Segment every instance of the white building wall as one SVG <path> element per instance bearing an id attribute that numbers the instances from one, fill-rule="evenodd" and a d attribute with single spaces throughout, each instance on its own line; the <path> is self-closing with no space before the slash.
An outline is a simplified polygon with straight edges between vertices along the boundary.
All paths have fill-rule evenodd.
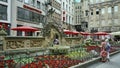
<path id="1" fill-rule="evenodd" d="M 10 23 L 10 19 L 11 13 L 10 12 L 11 6 L 10 8 L 11 4 L 11 2 L 12 1 L 8 0 L 8 2 L 4 2 L 0 1 L 0 4 L 8 6 L 7 7 L 7 20 L 0 20 L 0 22 L 6 23 Z"/>
<path id="2" fill-rule="evenodd" d="M 46 15 L 45 11 L 46 11 L 44 6 L 44 9 L 42 3 L 45 4 L 46 0 L 35 0 L 35 6 L 30 5 L 32 4 L 27 5 L 29 4 L 25 4 L 25 0 L 22 1 L 24 2 L 20 2 L 16 0 L 9 0 L 7 1 L 11 1 L 10 13 L 11 15 L 10 16 L 11 28 L 16 27 L 18 26 L 16 25 L 32 26 L 30 27 L 42 28 L 42 23 L 38 24 L 40 25 L 32 23 L 31 23 L 20 21 L 17 20 L 17 7 L 20 6 L 18 7 L 23 7 L 23 5 L 26 5 L 41 11 L 43 12 L 40 14 L 45 15 Z M 40 1 L 41 5 L 40 3 L 41 8 L 39 10 L 37 7 L 37 1 Z M 11 30 L 11 34 L 12 36 L 16 36 L 16 31 Z M 30 1 L 31 0 L 29 0 L 29 1 Z"/>
<path id="3" fill-rule="evenodd" d="M 65 18 L 65 19 L 64 23 L 65 22 L 69 24 L 74 24 L 73 18 L 74 12 L 73 8 L 74 8 L 73 4 L 73 0 L 60 0 L 62 1 L 61 8 L 62 12 L 65 11 L 65 16 L 64 14 Z M 63 7 L 63 3 L 64 1 L 64 5 Z M 62 13 L 62 17 L 63 18 L 63 15 Z M 62 19 L 62 21 L 64 20 Z"/>

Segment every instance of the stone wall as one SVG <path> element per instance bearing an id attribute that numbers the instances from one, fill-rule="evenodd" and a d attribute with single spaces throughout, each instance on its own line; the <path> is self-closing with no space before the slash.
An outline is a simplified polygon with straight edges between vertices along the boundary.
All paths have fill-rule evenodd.
<path id="1" fill-rule="evenodd" d="M 6 36 L 4 39 L 4 45 L 3 43 L 4 50 L 18 49 L 26 49 L 38 47 L 42 47 L 43 44 L 45 40 L 45 38 L 39 37 L 26 37 L 28 36 L 24 37 L 20 36 L 22 37 L 10 37 Z"/>
<path id="2" fill-rule="evenodd" d="M 4 40 L 3 45 L 3 50 L 15 50 L 19 49 L 17 50 L 21 49 L 25 49 L 40 48 L 44 48 L 42 49 L 46 48 L 51 47 L 51 43 L 53 42 L 49 41 L 48 42 L 48 38 L 40 37 L 28 37 L 30 36 L 26 37 L 28 36 L 24 37 L 23 36 L 19 37 L 21 36 L 16 37 L 10 36 L 12 37 L 9 36 L 4 37 L 4 38 L 3 42 Z M 61 42 L 60 47 L 61 45 L 66 46 L 74 46 L 79 44 L 83 42 L 82 41 L 81 38 L 76 38 L 78 37 L 72 38 L 68 38 L 62 37 L 64 38 L 60 39 Z"/>

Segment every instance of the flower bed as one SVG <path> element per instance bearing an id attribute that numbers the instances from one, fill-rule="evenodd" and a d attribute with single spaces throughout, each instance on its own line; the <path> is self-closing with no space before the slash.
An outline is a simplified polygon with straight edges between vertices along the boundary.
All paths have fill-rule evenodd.
<path id="1" fill-rule="evenodd" d="M 69 52 L 67 51 L 71 48 L 68 46 L 64 46 L 56 45 L 52 47 L 49 47 L 50 53 L 55 54 L 65 54 Z"/>
<path id="2" fill-rule="evenodd" d="M 24 68 L 36 68 L 40 67 L 40 68 L 44 67 L 44 64 L 50 67 L 51 68 L 59 68 L 57 67 L 62 68 L 67 68 L 74 65 L 78 64 L 78 63 L 82 61 L 78 60 L 74 60 L 69 58 L 69 57 L 62 55 L 47 55 L 45 56 L 39 56 L 35 58 L 37 61 L 38 62 L 33 62 L 29 64 L 27 64 L 24 66 L 21 67 Z"/>

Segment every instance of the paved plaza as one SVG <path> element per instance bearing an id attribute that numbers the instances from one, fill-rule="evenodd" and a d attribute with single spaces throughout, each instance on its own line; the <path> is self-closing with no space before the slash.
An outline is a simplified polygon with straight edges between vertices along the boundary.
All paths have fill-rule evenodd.
<path id="1" fill-rule="evenodd" d="M 99 62 L 95 64 L 91 65 L 88 67 L 86 68 L 120 68 L 120 53 L 117 54 L 111 57 L 110 62 L 104 62 L 106 63 Z"/>

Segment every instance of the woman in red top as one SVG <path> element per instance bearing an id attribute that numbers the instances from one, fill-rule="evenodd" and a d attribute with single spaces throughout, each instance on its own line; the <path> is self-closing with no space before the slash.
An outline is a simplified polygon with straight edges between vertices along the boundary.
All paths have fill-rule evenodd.
<path id="1" fill-rule="evenodd" d="M 106 60 L 107 52 L 105 50 L 106 43 L 105 40 L 102 40 L 101 44 L 100 48 L 101 46 L 101 53 L 100 51 L 101 61 L 105 62 Z"/>

